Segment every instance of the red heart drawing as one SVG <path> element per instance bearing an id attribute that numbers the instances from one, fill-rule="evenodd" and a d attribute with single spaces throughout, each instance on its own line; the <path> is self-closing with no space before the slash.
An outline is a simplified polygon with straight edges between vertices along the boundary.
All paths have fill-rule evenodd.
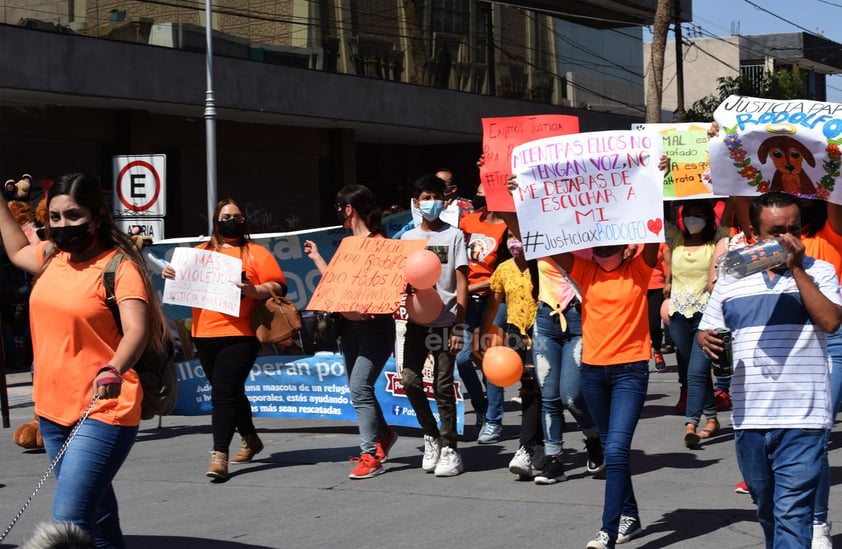
<path id="1" fill-rule="evenodd" d="M 657 235 L 661 232 L 663 225 L 663 221 L 659 218 L 647 221 L 647 226 L 648 230 Z"/>

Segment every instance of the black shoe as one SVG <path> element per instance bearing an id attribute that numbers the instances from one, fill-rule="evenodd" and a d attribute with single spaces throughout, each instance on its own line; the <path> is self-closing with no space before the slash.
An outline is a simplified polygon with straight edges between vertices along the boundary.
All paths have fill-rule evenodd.
<path id="1" fill-rule="evenodd" d="M 675 347 L 671 344 L 667 344 L 663 346 L 662 345 L 660 352 L 663 354 L 671 354 L 675 352 Z"/>
<path id="2" fill-rule="evenodd" d="M 534 477 L 535 484 L 542 485 L 548 485 L 567 480 L 564 471 L 564 467 L 559 456 L 553 456 L 548 459 L 542 471 Z"/>
<path id="3" fill-rule="evenodd" d="M 597 437 L 582 439 L 585 444 L 588 456 L 586 468 L 588 472 L 594 474 L 601 472 L 605 467 L 604 457 L 599 437 Z"/>

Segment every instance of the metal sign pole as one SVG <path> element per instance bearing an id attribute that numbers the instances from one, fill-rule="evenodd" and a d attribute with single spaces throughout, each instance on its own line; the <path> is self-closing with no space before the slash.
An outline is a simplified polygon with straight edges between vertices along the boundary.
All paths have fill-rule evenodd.
<path id="1" fill-rule="evenodd" d="M 204 114 L 206 130 L 207 191 L 208 235 L 212 234 L 213 222 L 213 216 L 217 201 L 216 140 L 215 122 L 216 118 L 215 102 L 213 88 L 213 65 L 212 42 L 212 0 L 206 0 L 205 4 L 206 26 L 206 75 L 207 85 Z"/>

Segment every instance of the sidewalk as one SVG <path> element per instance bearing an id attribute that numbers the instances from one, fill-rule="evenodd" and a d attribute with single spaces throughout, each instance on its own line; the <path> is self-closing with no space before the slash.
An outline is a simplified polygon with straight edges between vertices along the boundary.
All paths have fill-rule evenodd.
<path id="1" fill-rule="evenodd" d="M 228 483 L 212 485 L 204 475 L 209 461 L 210 437 L 209 417 L 168 417 L 142 423 L 137 442 L 114 483 L 120 504 L 123 529 L 130 549 L 371 548 L 517 548 L 522 547 L 583 548 L 600 527 L 604 484 L 586 473 L 583 437 L 569 416 L 564 444 L 568 481 L 545 487 L 515 480 L 506 467 L 516 448 L 520 413 L 507 404 L 504 442 L 479 446 L 473 440 L 473 412 L 466 413 L 467 435 L 460 443 L 466 473 L 455 478 L 436 478 L 421 471 L 422 432 L 404 427 L 381 476 L 364 480 L 351 480 L 349 458 L 358 455 L 358 436 L 354 423 L 259 418 L 255 420 L 266 448 L 252 464 L 232 466 Z M 652 367 L 647 402 L 633 442 L 632 459 L 633 480 L 645 531 L 641 537 L 623 546 L 634 549 L 695 548 L 737 549 L 763 546 L 763 537 L 749 496 L 734 493 L 734 485 L 740 481 L 728 414 L 720 414 L 723 433 L 692 452 L 683 446 L 683 417 L 672 411 L 679 392 L 675 372 L 656 373 Z M 0 430 L 0 531 L 4 530 L 29 495 L 48 464 L 43 453 L 26 453 L 12 443 L 12 430 L 33 417 L 30 405 L 12 408 L 12 429 Z M 49 518 L 54 481 L 48 481 L 0 548 L 18 547 L 40 521 Z M 830 456 L 834 482 L 831 493 L 831 521 L 842 526 L 842 453 L 839 448 L 842 437 L 836 431 Z M 9 382 L 16 395 L 27 391 L 28 374 L 13 374 Z M 507 400 L 516 393 L 512 387 L 506 391 Z M 842 533 L 834 541 L 842 547 Z"/>

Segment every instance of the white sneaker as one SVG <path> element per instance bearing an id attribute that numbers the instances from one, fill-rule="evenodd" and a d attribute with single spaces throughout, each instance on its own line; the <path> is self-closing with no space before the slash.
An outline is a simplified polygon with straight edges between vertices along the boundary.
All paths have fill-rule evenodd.
<path id="1" fill-rule="evenodd" d="M 533 461 L 532 457 L 534 450 L 526 446 L 521 446 L 515 453 L 508 466 L 510 472 L 521 477 L 531 478 L 533 475 Z"/>
<path id="2" fill-rule="evenodd" d="M 833 549 L 833 543 L 830 534 L 830 530 L 831 526 L 830 523 L 823 523 L 819 524 L 813 524 L 812 549 Z"/>
<path id="3" fill-rule="evenodd" d="M 461 457 L 458 451 L 450 447 L 444 446 L 446 447 L 441 448 L 439 460 L 435 468 L 435 476 L 440 477 L 449 477 L 456 476 L 463 472 L 463 466 Z"/>
<path id="4" fill-rule="evenodd" d="M 437 464 L 440 458 L 441 446 L 440 440 L 431 436 L 424 435 L 424 453 L 422 463 L 422 469 L 427 473 L 433 473 L 436 469 Z"/>

